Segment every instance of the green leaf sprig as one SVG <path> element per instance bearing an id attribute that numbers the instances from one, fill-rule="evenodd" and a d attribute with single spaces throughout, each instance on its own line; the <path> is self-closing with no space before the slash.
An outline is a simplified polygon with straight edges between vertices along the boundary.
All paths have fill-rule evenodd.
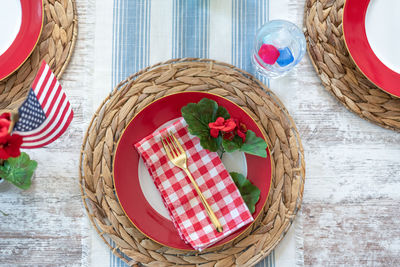
<path id="1" fill-rule="evenodd" d="M 258 201 L 259 201 L 261 191 L 254 185 L 243 175 L 239 173 L 235 172 L 230 172 L 230 174 L 240 193 L 250 212 L 253 213 L 255 212 L 255 206 Z"/>
<path id="2" fill-rule="evenodd" d="M 30 159 L 29 155 L 24 152 L 22 152 L 19 157 L 13 158 L 9 158 L 5 161 L 3 165 L 0 165 L 0 177 L 10 182 L 16 186 L 20 188 L 25 190 L 29 188 L 31 184 L 31 179 L 35 170 L 37 167 L 37 162 Z"/>
<path id="3" fill-rule="evenodd" d="M 250 154 L 266 158 L 268 153 L 266 152 L 267 144 L 264 139 L 257 137 L 253 131 L 247 129 L 245 143 L 237 134 L 230 140 L 222 138 L 222 132 L 215 138 L 210 135 L 209 123 L 215 122 L 218 117 L 222 117 L 226 120 L 230 118 L 230 115 L 224 107 L 220 106 L 214 101 L 207 98 L 203 98 L 197 103 L 189 103 L 181 109 L 181 113 L 188 126 L 189 133 L 200 138 L 200 143 L 203 148 L 215 152 L 232 152 L 238 150 Z"/>
<path id="4" fill-rule="evenodd" d="M 204 98 L 197 103 L 190 103 L 185 106 L 181 109 L 181 113 L 183 117 L 188 125 L 188 129 L 190 134 L 194 135 L 200 138 L 200 143 L 203 148 L 211 151 L 216 152 L 220 149 L 222 141 L 222 137 L 214 138 L 210 135 L 210 130 L 208 124 L 215 121 L 218 117 L 222 117 L 229 120 L 230 116 L 227 110 L 223 107 L 219 106 L 216 102 L 208 98 Z"/>

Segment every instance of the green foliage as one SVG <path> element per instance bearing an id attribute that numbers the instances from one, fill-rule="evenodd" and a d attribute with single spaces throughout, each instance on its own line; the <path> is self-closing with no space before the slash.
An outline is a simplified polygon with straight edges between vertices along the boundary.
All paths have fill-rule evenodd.
<path id="1" fill-rule="evenodd" d="M 15 158 L 10 158 L 5 161 L 3 166 L 0 166 L 0 177 L 10 182 L 16 186 L 24 190 L 29 188 L 31 184 L 31 179 L 35 170 L 37 166 L 37 162 L 30 159 L 29 155 L 24 152 L 22 152 L 20 156 Z"/>
<path id="2" fill-rule="evenodd" d="M 188 125 L 188 129 L 190 134 L 194 135 L 199 137 L 202 147 L 211 151 L 216 152 L 220 148 L 222 141 L 222 137 L 214 138 L 210 136 L 210 130 L 208 124 L 215 121 L 218 117 L 222 117 L 227 120 L 230 117 L 228 112 L 225 108 L 220 106 L 214 101 L 210 99 L 204 98 L 197 103 L 190 103 L 183 107 L 181 110 L 182 115 Z"/>
<path id="3" fill-rule="evenodd" d="M 266 150 L 268 145 L 267 144 L 262 138 L 256 136 L 256 135 L 253 131 L 249 130 L 248 130 L 246 134 L 246 141 L 240 148 L 240 150 L 246 153 L 251 154 L 265 158 L 267 157 L 267 153 Z"/>
<path id="4" fill-rule="evenodd" d="M 213 138 L 212 136 L 208 135 L 203 135 L 205 136 L 200 136 L 200 143 L 202 147 L 209 150 L 209 151 L 216 152 L 218 151 L 221 145 L 222 139 L 221 135 L 217 138 Z"/>
<path id="5" fill-rule="evenodd" d="M 217 139 L 210 136 L 210 132 L 209 123 L 215 122 L 218 117 L 222 117 L 225 119 L 229 119 L 230 115 L 224 107 L 220 106 L 214 101 L 207 98 L 203 98 L 197 103 L 189 103 L 181 109 L 181 113 L 188 126 L 189 133 L 200 138 L 200 142 L 203 148 L 207 149 L 214 152 L 220 151 L 225 152 L 232 152 L 238 150 L 254 155 L 266 158 L 268 153 L 266 151 L 267 145 L 263 138 L 257 137 L 253 131 L 248 130 L 246 134 L 246 141 L 243 143 L 241 138 L 237 135 L 231 140 L 223 140 L 220 134 Z"/>
<path id="6" fill-rule="evenodd" d="M 246 140 L 244 144 L 239 136 L 235 136 L 232 140 L 224 140 L 222 141 L 222 145 L 223 149 L 227 152 L 232 152 L 236 150 L 239 150 L 246 153 L 258 156 L 265 158 L 267 157 L 267 153 L 266 151 L 267 145 L 265 141 L 261 138 L 256 136 L 254 132 L 250 130 L 248 130 L 246 134 Z"/>
<path id="7" fill-rule="evenodd" d="M 230 174 L 240 193 L 250 212 L 253 213 L 255 212 L 255 206 L 258 201 L 259 201 L 261 191 L 254 185 L 243 175 L 239 173 L 235 172 L 230 172 Z"/>
<path id="8" fill-rule="evenodd" d="M 241 138 L 239 136 L 235 136 L 232 140 L 228 140 L 224 139 L 222 142 L 222 146 L 225 151 L 228 152 L 232 152 L 238 150 L 242 147 L 243 143 Z"/>
<path id="9" fill-rule="evenodd" d="M 218 107 L 215 119 L 215 120 L 211 122 L 214 122 L 218 117 L 222 117 L 226 120 L 230 118 L 230 114 L 228 112 L 224 107 L 220 106 L 218 106 Z"/>

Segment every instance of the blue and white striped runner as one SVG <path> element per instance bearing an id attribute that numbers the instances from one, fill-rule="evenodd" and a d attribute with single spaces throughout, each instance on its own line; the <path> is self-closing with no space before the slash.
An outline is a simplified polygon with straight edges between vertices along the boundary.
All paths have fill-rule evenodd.
<path id="1" fill-rule="evenodd" d="M 152 64 L 173 58 L 193 57 L 204 58 L 210 58 L 230 63 L 251 73 L 253 69 L 251 65 L 250 55 L 256 30 L 271 18 L 274 11 L 274 18 L 286 18 L 290 17 L 287 10 L 288 0 L 112 0 L 96 2 L 95 63 L 94 72 L 95 77 L 94 86 L 95 92 L 93 104 L 93 108 L 97 107 L 115 85 L 137 71 Z M 256 267 L 267 266 L 289 266 L 302 265 L 301 251 L 301 244 L 297 243 L 293 226 L 283 241 L 266 259 L 259 263 Z M 125 266 L 127 265 L 113 254 L 93 230 L 90 245 L 91 249 L 90 266 Z M 270 81 L 259 77 L 262 82 L 270 86 Z"/>

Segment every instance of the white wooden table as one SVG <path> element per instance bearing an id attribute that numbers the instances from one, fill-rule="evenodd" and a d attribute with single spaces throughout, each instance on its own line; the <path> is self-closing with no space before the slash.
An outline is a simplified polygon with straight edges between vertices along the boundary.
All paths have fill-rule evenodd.
<path id="1" fill-rule="evenodd" d="M 398 226 L 400 197 L 400 134 L 374 125 L 351 113 L 323 88 L 307 57 L 295 71 L 285 78 L 271 82 L 271 88 L 281 99 L 293 117 L 300 131 L 306 155 L 307 172 L 302 211 L 305 265 L 391 266 L 400 265 L 400 230 Z M 29 151 L 30 156 L 38 161 L 39 166 L 31 190 L 23 191 L 13 188 L 0 194 L 0 210 L 9 215 L 5 216 L 0 213 L 0 266 L 88 266 L 91 228 L 82 204 L 78 182 L 79 151 L 84 133 L 93 112 L 93 107 L 101 103 L 93 103 L 96 93 L 92 88 L 93 80 L 93 59 L 95 17 L 94 12 L 95 0 L 85 1 L 78 0 L 79 30 L 75 53 L 61 81 L 69 97 L 75 112 L 74 120 L 66 134 L 54 143 L 45 148 Z M 272 13 L 272 17 L 289 19 L 301 26 L 304 0 L 284 0 L 288 2 L 286 11 Z M 271 0 L 272 7 L 277 0 Z"/>

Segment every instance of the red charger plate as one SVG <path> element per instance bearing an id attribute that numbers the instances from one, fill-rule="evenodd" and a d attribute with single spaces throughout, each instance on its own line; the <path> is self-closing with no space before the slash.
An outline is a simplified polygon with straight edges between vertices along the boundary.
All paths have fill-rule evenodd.
<path id="1" fill-rule="evenodd" d="M 43 23 L 43 7 L 42 0 L 21 0 L 22 18 L 20 29 L 15 39 L 10 46 L 4 53 L 0 55 L 0 80 L 4 79 L 14 72 L 22 65 L 32 52 L 36 45 L 40 37 Z"/>
<path id="2" fill-rule="evenodd" d="M 400 97 L 400 75 L 382 63 L 373 51 L 368 41 L 366 33 L 365 24 L 366 14 L 370 0 L 346 0 L 345 3 L 343 15 L 343 29 L 344 39 L 349 52 L 355 63 L 367 78 L 382 90 L 394 96 Z"/>
<path id="3" fill-rule="evenodd" d="M 155 131 L 159 127 L 170 120 L 181 117 L 180 109 L 189 103 L 197 102 L 206 97 L 215 101 L 220 105 L 225 107 L 232 116 L 237 118 L 245 123 L 249 129 L 255 132 L 257 136 L 263 136 L 262 132 L 254 120 L 242 109 L 232 102 L 220 96 L 209 93 L 201 92 L 182 92 L 161 98 L 150 104 L 141 110 L 131 121 L 125 129 L 118 142 L 113 164 L 113 174 L 114 184 L 117 196 L 122 207 L 127 216 L 136 227 L 145 235 L 156 242 L 168 247 L 184 250 L 193 250 L 193 248 L 182 241 L 172 222 L 168 220 L 155 211 L 147 201 L 143 193 L 139 182 L 138 171 L 139 156 L 138 152 L 134 149 L 133 144 Z M 248 177 L 252 183 L 256 185 L 261 191 L 260 199 L 256 205 L 255 212 L 252 217 L 257 218 L 264 207 L 267 200 L 270 188 L 272 175 L 270 151 L 268 149 L 267 154 L 267 158 L 263 158 L 246 154 L 247 168 Z M 213 245 L 212 247 L 222 245 L 232 240 L 237 237 L 247 229 L 251 225 L 247 225 Z"/>

